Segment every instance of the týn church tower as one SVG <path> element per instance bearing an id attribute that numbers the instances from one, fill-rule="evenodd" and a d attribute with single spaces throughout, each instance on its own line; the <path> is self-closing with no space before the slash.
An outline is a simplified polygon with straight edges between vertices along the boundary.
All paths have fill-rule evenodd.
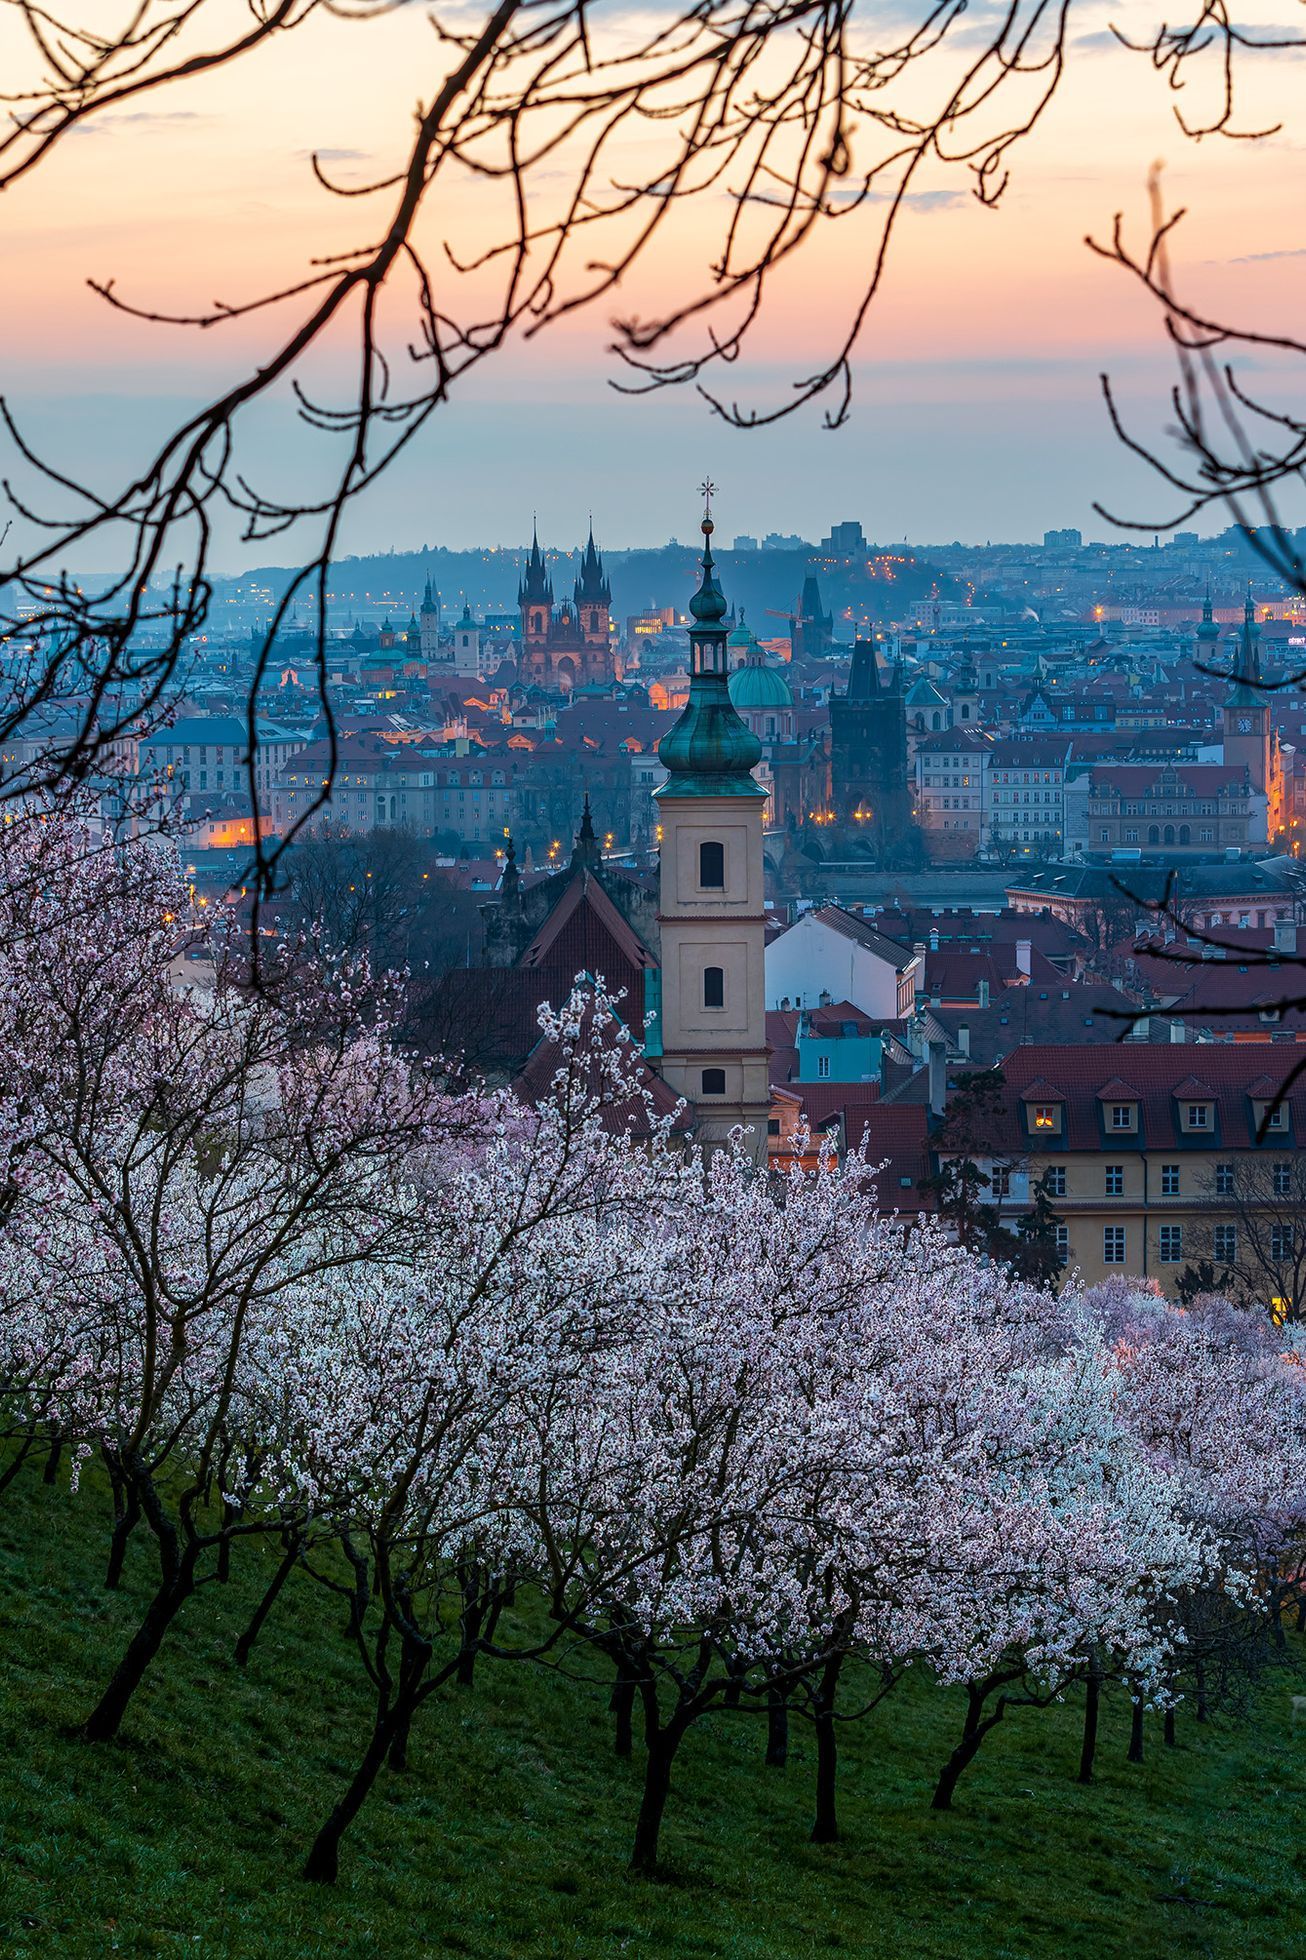
<path id="1" fill-rule="evenodd" d="M 726 603 L 715 574 L 708 484 L 701 585 L 691 602 L 691 678 L 688 704 L 657 750 L 668 778 L 656 791 L 660 826 L 661 1056 L 657 1066 L 666 1083 L 696 1111 L 696 1140 L 709 1147 L 724 1140 L 734 1125 L 746 1125 L 755 1158 L 764 1163 L 770 1097 L 765 1021 L 763 821 L 766 795 L 751 773 L 761 757 L 761 744 L 732 705 L 728 689 Z"/>

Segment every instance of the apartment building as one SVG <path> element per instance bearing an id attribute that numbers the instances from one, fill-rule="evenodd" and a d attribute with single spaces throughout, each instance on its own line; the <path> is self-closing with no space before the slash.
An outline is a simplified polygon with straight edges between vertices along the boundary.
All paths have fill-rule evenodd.
<path id="1" fill-rule="evenodd" d="M 1002 1062 L 1003 1118 L 991 1158 L 981 1163 L 1014 1216 L 1028 1205 L 1033 1184 L 1043 1179 L 1058 1218 L 1066 1263 L 1091 1283 L 1115 1273 L 1153 1277 L 1170 1293 L 1188 1262 L 1204 1255 L 1233 1266 L 1239 1260 L 1237 1234 L 1247 1229 L 1245 1202 L 1251 1160 L 1270 1171 L 1259 1179 L 1268 1192 L 1291 1186 L 1293 1154 L 1306 1143 L 1306 1083 L 1283 1091 L 1299 1064 L 1294 1047 L 1268 1047 L 1250 1063 L 1246 1048 L 1208 1044 L 1109 1044 L 1018 1047 Z"/>

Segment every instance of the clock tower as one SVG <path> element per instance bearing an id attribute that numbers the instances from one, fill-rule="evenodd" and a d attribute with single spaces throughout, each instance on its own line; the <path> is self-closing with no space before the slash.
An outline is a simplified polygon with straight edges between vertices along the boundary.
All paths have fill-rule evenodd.
<path id="1" fill-rule="evenodd" d="M 767 794 L 751 773 L 763 754 L 761 744 L 732 705 L 728 684 L 726 602 L 717 580 L 711 548 L 711 485 L 707 485 L 701 584 L 690 604 L 691 679 L 687 705 L 657 750 L 668 777 L 656 791 L 660 834 L 661 1076 L 696 1112 L 696 1138 L 706 1147 L 723 1142 L 737 1124 L 746 1127 L 748 1145 L 758 1163 L 765 1163 L 770 1095 L 765 1021 L 763 820 Z"/>
<path id="2" fill-rule="evenodd" d="M 1269 693 L 1262 679 L 1254 604 L 1249 592 L 1246 601 L 1231 687 L 1223 708 L 1223 752 L 1226 766 L 1246 767 L 1254 793 L 1263 801 L 1264 815 L 1249 826 L 1249 841 L 1261 843 L 1272 841 L 1284 826 L 1283 775 L 1279 739 L 1273 728 Z"/>

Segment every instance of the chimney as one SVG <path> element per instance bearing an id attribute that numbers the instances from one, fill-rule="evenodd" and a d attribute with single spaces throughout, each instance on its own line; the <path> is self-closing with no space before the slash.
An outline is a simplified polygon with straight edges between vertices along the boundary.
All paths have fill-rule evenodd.
<path id="1" fill-rule="evenodd" d="M 987 1009 L 990 1004 L 990 983 L 985 977 L 978 982 L 978 1004 L 981 1009 Z"/>
<path id="2" fill-rule="evenodd" d="M 930 1112 L 936 1117 L 943 1116 L 946 1100 L 946 1047 L 942 1040 L 932 1039 L 928 1048 L 928 1091 Z"/>
<path id="3" fill-rule="evenodd" d="M 968 1024 L 958 1024 L 957 1033 L 957 1043 L 962 1055 L 966 1058 L 970 1059 L 970 1030 Z"/>
<path id="4" fill-rule="evenodd" d="M 1297 950 L 1298 930 L 1296 922 L 1291 918 L 1276 916 L 1273 928 L 1273 945 L 1276 952 L 1295 954 Z"/>
<path id="5" fill-rule="evenodd" d="M 939 930 L 935 927 L 931 927 L 929 934 L 929 950 L 936 953 L 939 949 Z"/>
<path id="6" fill-rule="evenodd" d="M 1015 950 L 1016 965 L 1019 972 L 1028 977 L 1031 972 L 1031 960 L 1032 942 L 1026 938 L 1016 941 Z"/>
<path id="7" fill-rule="evenodd" d="M 1180 1020 L 1172 1020 L 1169 1025 L 1169 1040 L 1171 1044 L 1183 1044 L 1186 1039 L 1186 1027 L 1184 1022 Z"/>

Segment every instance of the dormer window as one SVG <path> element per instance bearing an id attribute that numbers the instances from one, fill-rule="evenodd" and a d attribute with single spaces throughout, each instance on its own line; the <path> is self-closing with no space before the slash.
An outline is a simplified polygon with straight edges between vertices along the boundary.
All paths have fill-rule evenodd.
<path id="1" fill-rule="evenodd" d="M 1204 1102 L 1189 1102 L 1184 1105 L 1184 1127 L 1190 1131 L 1207 1131 L 1212 1127 L 1211 1118 L 1211 1104 Z"/>
<path id="2" fill-rule="evenodd" d="M 1108 1105 L 1108 1126 L 1114 1133 L 1133 1132 L 1136 1128 L 1136 1106 L 1132 1103 L 1115 1102 Z"/>
<path id="3" fill-rule="evenodd" d="M 1060 1109 L 1058 1105 L 1050 1104 L 1033 1104 L 1031 1108 L 1031 1127 L 1035 1132 L 1046 1133 L 1057 1133 L 1060 1129 Z"/>
<path id="4" fill-rule="evenodd" d="M 1281 1135 L 1287 1132 L 1289 1126 L 1288 1119 L 1288 1107 L 1286 1102 L 1276 1104 L 1268 1101 L 1253 1101 L 1253 1111 L 1257 1133 L 1265 1132 Z"/>

